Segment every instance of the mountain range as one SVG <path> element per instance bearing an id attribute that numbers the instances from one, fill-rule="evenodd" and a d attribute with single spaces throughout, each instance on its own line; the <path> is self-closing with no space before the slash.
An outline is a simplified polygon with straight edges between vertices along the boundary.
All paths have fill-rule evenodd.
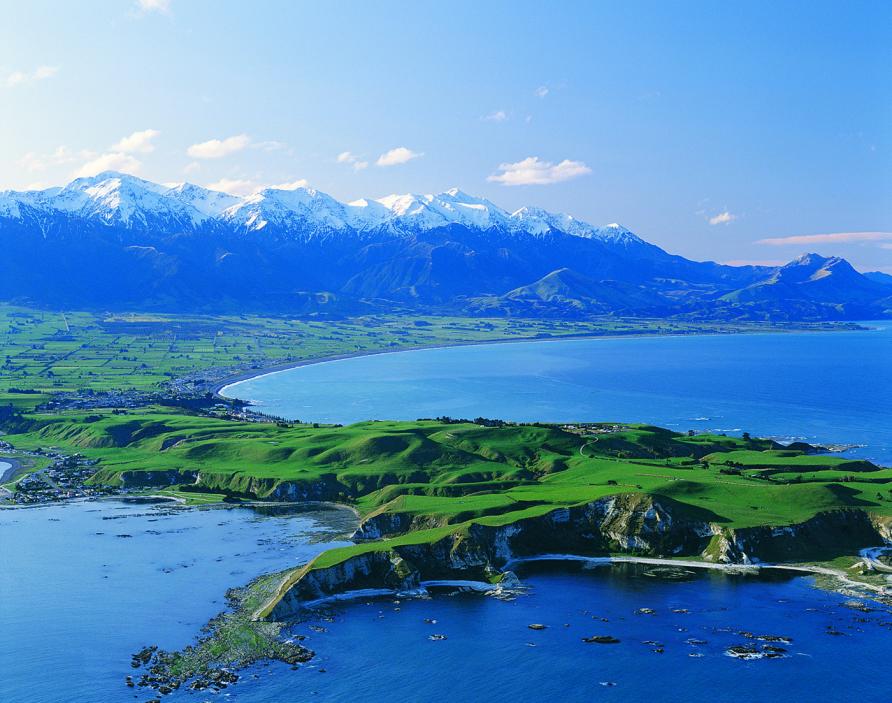
<path id="1" fill-rule="evenodd" d="M 678 316 L 708 319 L 773 320 L 869 319 L 892 316 L 892 278 L 882 273 L 861 274 L 843 259 L 807 254 L 781 267 L 733 266 L 693 261 L 666 252 L 617 224 L 596 227 L 565 214 L 528 207 L 511 212 L 454 188 L 438 195 L 399 195 L 343 203 L 313 188 L 265 189 L 243 198 L 189 184 L 161 185 L 121 173 L 108 172 L 43 191 L 0 192 L 0 299 L 44 306 L 77 308 L 351 314 L 380 311 L 404 311 L 573 318 L 593 315 Z"/>

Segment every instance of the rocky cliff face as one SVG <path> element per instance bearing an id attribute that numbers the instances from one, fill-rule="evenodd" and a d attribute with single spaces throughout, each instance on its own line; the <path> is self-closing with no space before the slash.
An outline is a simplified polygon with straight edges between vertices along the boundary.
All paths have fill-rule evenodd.
<path id="1" fill-rule="evenodd" d="M 362 520 L 352 539 L 359 541 L 375 540 L 404 533 L 411 530 L 413 517 L 406 513 L 390 513 L 384 512 Z"/>
<path id="2" fill-rule="evenodd" d="M 268 617 L 279 620 L 294 615 L 303 602 L 363 588 L 412 589 L 425 580 L 455 579 L 497 582 L 503 576 L 506 565 L 514 558 L 552 553 L 586 555 L 625 552 L 655 557 L 694 556 L 721 563 L 747 563 L 806 560 L 833 554 L 854 553 L 861 548 L 892 540 L 892 519 L 876 518 L 861 510 L 828 511 L 802 523 L 788 526 L 729 529 L 692 515 L 690 508 L 670 499 L 639 494 L 623 494 L 499 526 L 473 524 L 467 531 L 458 532 L 432 542 L 394 546 L 388 550 L 367 552 L 328 568 L 309 569 L 276 604 Z M 360 534 L 368 538 L 373 534 L 390 534 L 401 522 L 381 515 L 365 523 Z"/>
<path id="3" fill-rule="evenodd" d="M 406 590 L 417 587 L 420 582 L 419 572 L 411 568 L 396 551 L 378 551 L 355 556 L 331 567 L 310 570 L 291 587 L 276 604 L 269 614 L 267 619 L 274 620 L 286 619 L 297 612 L 303 603 L 346 591 L 370 588 L 379 589 Z"/>
<path id="4" fill-rule="evenodd" d="M 865 546 L 876 545 L 889 540 L 892 534 L 888 520 L 872 516 L 864 511 L 852 509 L 841 509 L 821 513 L 802 523 L 779 527 L 766 526 L 734 529 L 715 528 L 715 538 L 703 555 L 705 559 L 723 563 L 752 563 L 818 560 L 846 553 L 854 553 Z"/>
<path id="5" fill-rule="evenodd" d="M 871 519 L 875 528 L 885 543 L 892 544 L 892 516 L 872 516 Z"/>

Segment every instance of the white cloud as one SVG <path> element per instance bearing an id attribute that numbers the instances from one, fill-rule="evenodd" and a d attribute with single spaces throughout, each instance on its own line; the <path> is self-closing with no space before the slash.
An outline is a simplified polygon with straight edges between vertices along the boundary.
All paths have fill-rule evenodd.
<path id="1" fill-rule="evenodd" d="M 141 162 L 134 158 L 132 155 L 119 152 L 110 152 L 102 154 L 97 157 L 90 160 L 74 173 L 74 178 L 93 176 L 105 171 L 117 171 L 129 173 L 137 173 L 142 166 Z"/>
<path id="2" fill-rule="evenodd" d="M 650 91 L 640 94 L 637 98 L 638 101 L 646 101 L 655 100 L 661 97 L 661 91 L 657 90 Z"/>
<path id="3" fill-rule="evenodd" d="M 266 187 L 278 190 L 286 190 L 288 191 L 306 187 L 309 185 L 307 179 L 298 179 L 294 181 L 266 186 Z"/>
<path id="4" fill-rule="evenodd" d="M 19 165 L 21 166 L 31 173 L 45 170 L 47 163 L 47 158 L 34 152 L 27 152 L 19 161 Z"/>
<path id="5" fill-rule="evenodd" d="M 57 66 L 40 66 L 34 71 L 33 78 L 36 80 L 44 80 L 55 76 L 59 69 Z"/>
<path id="6" fill-rule="evenodd" d="M 403 164 L 420 157 L 423 156 L 423 153 L 413 151 L 405 147 L 396 147 L 382 154 L 376 161 L 376 166 L 386 167 Z"/>
<path id="7" fill-rule="evenodd" d="M 19 165 L 30 172 L 38 172 L 46 170 L 47 167 L 53 165 L 66 165 L 80 160 L 82 161 L 95 157 L 95 153 L 84 151 L 78 153 L 72 152 L 67 146 L 59 146 L 51 154 L 39 154 L 35 152 L 28 152 L 18 161 Z"/>
<path id="8" fill-rule="evenodd" d="M 213 139 L 200 143 L 194 144 L 188 147 L 187 153 L 190 157 L 200 159 L 211 159 L 224 157 L 228 155 L 242 150 L 248 146 L 250 142 L 250 138 L 244 134 L 229 137 L 222 140 L 217 139 Z"/>
<path id="9" fill-rule="evenodd" d="M 348 164 L 356 171 L 362 170 L 368 167 L 368 161 L 365 160 L 349 151 L 344 151 L 337 155 L 337 163 Z"/>
<path id="10" fill-rule="evenodd" d="M 14 87 L 28 82 L 45 80 L 56 75 L 59 69 L 57 66 L 49 66 L 46 65 L 37 67 L 34 71 L 30 72 L 15 71 L 7 75 L 5 84 L 9 87 Z"/>
<path id="11" fill-rule="evenodd" d="M 201 167 L 200 163 L 193 161 L 186 165 L 182 171 L 186 174 L 190 174 L 198 171 Z"/>
<path id="12" fill-rule="evenodd" d="M 537 97 L 541 99 L 546 97 L 550 92 L 548 86 L 542 85 L 535 89 L 534 94 Z"/>
<path id="13" fill-rule="evenodd" d="M 207 188 L 211 190 L 220 191 L 234 195 L 240 196 L 249 195 L 259 189 L 258 184 L 253 181 L 245 179 L 237 179 L 221 178 L 220 180 L 206 185 Z"/>
<path id="14" fill-rule="evenodd" d="M 498 173 L 490 175 L 487 180 L 508 186 L 553 184 L 573 179 L 591 173 L 591 169 L 582 161 L 564 160 L 556 164 L 541 160 L 537 157 L 531 156 L 518 162 L 499 164 Z"/>
<path id="15" fill-rule="evenodd" d="M 722 212 L 708 218 L 709 225 L 729 224 L 739 218 L 737 215 L 731 213 L 727 210 Z"/>
<path id="16" fill-rule="evenodd" d="M 497 110 L 481 118 L 483 121 L 496 122 L 501 122 L 506 121 L 508 117 L 507 113 L 503 110 Z"/>
<path id="17" fill-rule="evenodd" d="M 114 151 L 128 153 L 149 153 L 155 150 L 155 146 L 153 143 L 154 138 L 160 135 L 159 130 L 149 129 L 137 131 L 121 139 L 118 143 L 110 148 Z"/>
<path id="18" fill-rule="evenodd" d="M 803 245 L 837 243 L 850 243 L 892 240 L 892 232 L 869 231 L 865 232 L 850 232 L 804 235 L 799 235 L 775 238 L 760 239 L 755 243 L 775 246 L 790 245 Z"/>
<path id="19" fill-rule="evenodd" d="M 266 152 L 285 151 L 290 151 L 288 144 L 274 140 L 269 140 L 252 144 L 252 147 Z"/>
<path id="20" fill-rule="evenodd" d="M 171 0 L 137 0 L 136 4 L 140 12 L 143 14 L 154 12 L 165 14 L 169 13 L 170 9 Z"/>

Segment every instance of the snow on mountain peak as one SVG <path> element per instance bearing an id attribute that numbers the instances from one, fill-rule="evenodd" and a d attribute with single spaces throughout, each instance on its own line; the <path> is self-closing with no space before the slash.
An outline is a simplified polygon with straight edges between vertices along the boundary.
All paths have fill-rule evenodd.
<path id="1" fill-rule="evenodd" d="M 254 231 L 273 225 L 282 229 L 292 229 L 304 236 L 341 231 L 367 232 L 386 231 L 399 235 L 456 225 L 479 231 L 497 230 L 516 235 L 545 236 L 553 232 L 626 244 L 642 241 L 623 226 L 615 223 L 599 228 L 564 213 L 553 213 L 537 207 L 522 207 L 511 214 L 486 199 L 470 195 L 455 187 L 438 194 L 395 194 L 375 199 L 362 198 L 345 204 L 314 188 L 302 186 L 291 189 L 268 188 L 241 197 L 187 183 L 161 185 L 130 175 L 105 171 L 94 176 L 76 179 L 62 188 L 25 192 L 0 192 L 0 217 L 21 218 L 28 208 L 42 212 L 60 212 L 109 225 L 192 230 L 212 219 Z"/>
<path id="2" fill-rule="evenodd" d="M 346 206 L 328 195 L 309 187 L 302 186 L 292 189 L 283 189 L 267 188 L 251 194 L 227 209 L 223 214 L 224 218 L 249 230 L 260 230 L 272 224 L 283 227 L 292 226 L 321 226 L 327 230 L 336 230 L 350 227 L 346 213 Z"/>
<path id="3" fill-rule="evenodd" d="M 506 224 L 509 217 L 508 213 L 487 200 L 468 195 L 456 187 L 442 193 L 421 195 L 411 194 L 386 196 L 376 200 L 391 212 L 393 223 L 398 226 L 404 224 L 400 220 L 407 220 L 406 224 L 423 229 L 429 229 L 456 224 L 484 230 Z"/>
<path id="4" fill-rule="evenodd" d="M 598 231 L 593 226 L 564 213 L 553 213 L 537 207 L 524 207 L 514 212 L 511 216 L 523 230 L 536 235 L 542 235 L 554 230 L 581 237 L 590 238 Z"/>
<path id="5" fill-rule="evenodd" d="M 212 190 L 189 183 L 183 183 L 170 186 L 165 195 L 169 199 L 178 201 L 184 205 L 196 210 L 197 216 L 193 216 L 193 221 L 197 224 L 207 219 L 219 217 L 228 208 L 241 201 L 238 197 L 219 191 Z"/>
<path id="6" fill-rule="evenodd" d="M 597 229 L 597 236 L 602 239 L 610 241 L 628 244 L 631 243 L 640 243 L 643 241 L 629 229 L 617 223 L 612 223 Z"/>

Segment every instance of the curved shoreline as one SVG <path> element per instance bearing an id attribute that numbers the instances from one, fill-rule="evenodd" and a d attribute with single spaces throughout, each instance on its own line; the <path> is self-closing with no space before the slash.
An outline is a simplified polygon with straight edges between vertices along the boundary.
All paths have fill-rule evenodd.
<path id="1" fill-rule="evenodd" d="M 759 576 L 761 572 L 770 570 L 774 571 L 789 572 L 791 577 L 820 576 L 830 577 L 839 583 L 831 590 L 844 596 L 859 592 L 869 591 L 880 597 L 889 596 L 889 588 L 853 580 L 842 570 L 817 565 L 774 563 L 720 563 L 697 560 L 613 555 L 596 557 L 570 554 L 543 554 L 515 558 L 506 563 L 504 569 L 506 574 L 512 566 L 538 562 L 577 562 L 599 567 L 626 564 L 650 566 L 686 568 L 733 574 Z M 476 592 L 485 595 L 523 589 L 523 585 L 507 587 L 482 581 L 450 579 L 422 580 L 416 589 L 403 590 L 394 588 L 374 587 L 350 590 L 303 602 L 302 609 L 311 610 L 334 603 L 347 602 L 364 598 L 376 598 L 397 596 L 410 597 L 427 594 L 429 588 L 448 587 Z M 262 613 L 269 603 L 264 603 L 252 613 L 252 620 L 262 620 Z M 890 549 L 890 547 L 881 547 L 875 549 Z"/>
<path id="2" fill-rule="evenodd" d="M 297 361 L 271 365 L 231 375 L 214 383 L 210 387 L 211 393 L 216 397 L 231 400 L 239 400 L 250 403 L 250 400 L 224 393 L 228 388 L 237 384 L 294 369 L 309 366 L 385 354 L 395 354 L 451 348 L 523 343 L 546 343 L 564 341 L 585 341 L 601 339 L 661 338 L 712 337 L 739 335 L 808 334 L 819 334 L 827 332 L 851 332 L 868 331 L 872 328 L 863 327 L 859 329 L 804 329 L 800 328 L 742 329 L 724 332 L 697 332 L 664 334 L 652 332 L 621 334 L 573 334 L 545 337 L 501 338 L 486 340 L 443 342 L 405 347 L 397 349 L 386 348 L 365 350 L 310 358 Z"/>
<path id="3" fill-rule="evenodd" d="M 840 588 L 866 589 L 882 596 L 890 595 L 887 587 L 852 580 L 843 570 L 811 564 L 774 562 L 734 563 L 719 563 L 700 560 L 690 560 L 666 558 L 625 556 L 587 557 L 568 554 L 544 554 L 528 557 L 519 557 L 507 562 L 505 569 L 514 564 L 541 561 L 578 561 L 600 565 L 630 563 L 645 565 L 695 568 L 722 571 L 726 573 L 758 574 L 764 570 L 786 571 L 834 578 L 840 582 Z M 888 546 L 871 549 L 888 549 Z"/>
<path id="4" fill-rule="evenodd" d="M 5 469 L 0 477 L 0 484 L 3 484 L 11 482 L 19 471 L 23 468 L 23 463 L 18 459 L 11 457 L 2 456 L 0 459 L 0 463 L 9 464 L 9 467 Z"/>

